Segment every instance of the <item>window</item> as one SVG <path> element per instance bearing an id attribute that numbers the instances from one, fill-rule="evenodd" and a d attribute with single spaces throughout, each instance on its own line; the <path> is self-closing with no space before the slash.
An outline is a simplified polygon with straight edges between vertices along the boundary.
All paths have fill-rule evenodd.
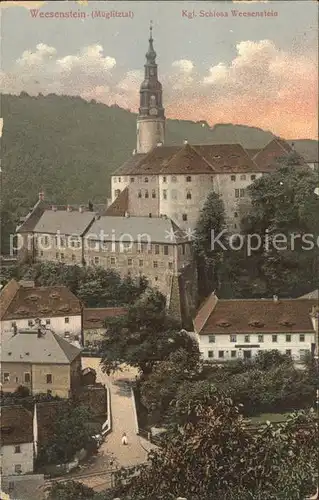
<path id="1" fill-rule="evenodd" d="M 149 180 L 148 177 L 145 177 L 144 180 L 145 183 L 148 183 Z"/>
<path id="2" fill-rule="evenodd" d="M 121 177 L 119 177 L 118 180 L 119 184 L 121 181 Z"/>
<path id="3" fill-rule="evenodd" d="M 6 371 L 3 375 L 3 382 L 6 383 L 10 381 L 10 374 L 7 372 Z"/>
<path id="4" fill-rule="evenodd" d="M 276 335 L 272 335 L 272 342 L 274 343 L 278 342 L 277 341 L 278 336 Z"/>
<path id="5" fill-rule="evenodd" d="M 59 252 L 56 252 L 56 259 L 59 259 Z"/>
<path id="6" fill-rule="evenodd" d="M 166 200 L 167 200 L 167 190 L 163 190 L 163 199 Z"/>
<path id="7" fill-rule="evenodd" d="M 16 445 L 15 448 L 14 454 L 15 453 L 21 453 L 21 449 L 20 445 Z"/>
<path id="8" fill-rule="evenodd" d="M 214 351 L 210 350 L 208 352 L 208 358 L 213 358 L 214 356 Z"/>
<path id="9" fill-rule="evenodd" d="M 235 189 L 235 198 L 239 198 L 239 189 Z"/>
<path id="10" fill-rule="evenodd" d="M 158 281 L 158 277 L 156 276 L 155 275 L 154 281 Z"/>
<path id="11" fill-rule="evenodd" d="M 186 199 L 191 199 L 192 197 L 191 193 L 192 192 L 188 191 L 187 190 Z"/>
<path id="12" fill-rule="evenodd" d="M 187 221 L 187 214 L 183 214 L 182 217 L 182 219 L 183 221 Z"/>
<path id="13" fill-rule="evenodd" d="M 300 360 L 304 360 L 307 355 L 308 355 L 310 351 L 307 349 L 301 349 L 299 350 L 300 356 Z"/>
<path id="14" fill-rule="evenodd" d="M 288 334 L 286 336 L 286 342 L 291 342 L 291 336 L 292 335 Z"/>
<path id="15" fill-rule="evenodd" d="M 133 177 L 131 177 L 130 180 L 131 183 L 135 181 L 135 178 Z"/>
<path id="16" fill-rule="evenodd" d="M 176 176 L 172 176 L 171 181 L 173 182 L 177 182 L 177 180 Z"/>
<path id="17" fill-rule="evenodd" d="M 231 358 L 236 358 L 237 354 L 237 351 L 236 350 L 232 350 L 231 353 Z"/>
<path id="18" fill-rule="evenodd" d="M 15 464 L 15 473 L 20 473 L 22 472 L 22 468 L 21 464 Z"/>
<path id="19" fill-rule="evenodd" d="M 111 263 L 111 265 L 115 265 L 116 262 L 115 257 L 111 257 L 110 261 Z"/>
<path id="20" fill-rule="evenodd" d="M 245 197 L 245 194 L 246 190 L 242 188 L 241 190 L 240 188 L 240 197 Z"/>
<path id="21" fill-rule="evenodd" d="M 153 261 L 153 266 L 154 268 L 158 268 L 158 262 L 157 261 Z"/>
<path id="22" fill-rule="evenodd" d="M 128 266 L 132 266 L 133 261 L 132 258 L 128 258 Z"/>
<path id="23" fill-rule="evenodd" d="M 191 182 L 192 178 L 191 180 L 191 176 L 187 176 L 186 178 L 186 182 Z"/>
<path id="24" fill-rule="evenodd" d="M 230 342 L 236 342 L 237 340 L 237 335 L 233 334 L 231 334 L 230 337 Z"/>
<path id="25" fill-rule="evenodd" d="M 240 175 L 240 180 L 246 180 L 246 176 L 247 175 L 244 174 Z"/>
<path id="26" fill-rule="evenodd" d="M 143 267 L 143 260 L 139 260 L 139 266 L 142 267 Z"/>
<path id="27" fill-rule="evenodd" d="M 114 195 L 116 199 L 120 194 L 122 192 L 118 189 L 117 188 L 114 192 Z"/>
<path id="28" fill-rule="evenodd" d="M 250 341 L 250 335 L 245 335 L 244 340 L 245 343 L 249 343 Z"/>
<path id="29" fill-rule="evenodd" d="M 149 195 L 148 190 L 145 190 L 145 198 L 149 198 Z"/>
<path id="30" fill-rule="evenodd" d="M 50 319 L 46 319 L 46 321 L 45 319 L 46 325 L 50 325 Z"/>
<path id="31" fill-rule="evenodd" d="M 292 350 L 290 349 L 286 349 L 286 355 L 291 356 L 292 352 Z"/>
<path id="32" fill-rule="evenodd" d="M 44 236 L 44 244 L 47 246 L 49 242 L 49 240 L 48 236 Z"/>
<path id="33" fill-rule="evenodd" d="M 256 179 L 256 175 L 252 174 L 254 175 L 251 175 L 251 179 L 252 181 Z"/>
<path id="34" fill-rule="evenodd" d="M 138 198 L 142 198 L 142 195 L 141 190 L 138 190 Z"/>
<path id="35" fill-rule="evenodd" d="M 304 342 L 305 340 L 305 334 L 300 334 L 299 336 L 299 340 L 300 342 Z"/>
<path id="36" fill-rule="evenodd" d="M 47 384 L 51 384 L 52 382 L 52 374 L 47 374 L 46 377 L 46 382 Z"/>
<path id="37" fill-rule="evenodd" d="M 264 341 L 264 335 L 263 334 L 259 334 L 258 337 L 258 341 L 259 343 L 263 343 Z"/>
<path id="38" fill-rule="evenodd" d="M 224 358 L 224 351 L 222 350 L 220 351 L 218 351 L 218 358 Z"/>
<path id="39" fill-rule="evenodd" d="M 238 213 L 236 212 L 234 212 L 234 217 L 237 218 L 238 217 Z"/>
<path id="40" fill-rule="evenodd" d="M 152 191 L 152 198 L 154 198 L 155 200 L 156 196 L 156 192 L 154 188 Z"/>
<path id="41" fill-rule="evenodd" d="M 171 262 L 168 263 L 168 268 L 171 269 L 173 269 L 173 263 Z"/>
<path id="42" fill-rule="evenodd" d="M 159 245 L 155 245 L 155 253 L 157 256 L 160 252 L 160 248 Z"/>
<path id="43" fill-rule="evenodd" d="M 167 181 L 167 177 L 165 176 L 164 175 L 162 179 L 163 183 L 166 183 Z"/>
<path id="44" fill-rule="evenodd" d="M 169 250 L 168 245 L 164 245 L 163 251 L 164 249 L 164 255 L 168 255 L 169 254 Z"/>
<path id="45" fill-rule="evenodd" d="M 27 373 L 24 373 L 24 382 L 26 383 L 30 383 L 31 381 L 31 376 L 29 372 L 25 372 Z"/>
<path id="46" fill-rule="evenodd" d="M 76 258 L 75 254 L 72 254 L 71 259 L 73 261 L 77 260 L 76 259 Z"/>
<path id="47" fill-rule="evenodd" d="M 16 327 L 16 323 L 14 320 L 11 324 L 12 329 L 13 328 Z"/>
<path id="48" fill-rule="evenodd" d="M 40 251 L 40 255 L 42 258 L 44 254 L 43 251 Z"/>
<path id="49" fill-rule="evenodd" d="M 209 343 L 215 343 L 215 335 L 209 335 Z"/>
<path id="50" fill-rule="evenodd" d="M 28 326 L 31 327 L 33 326 L 33 320 L 28 320 Z"/>
<path id="51" fill-rule="evenodd" d="M 60 256 L 61 260 L 64 260 L 64 253 L 61 253 Z"/>
<path id="52" fill-rule="evenodd" d="M 176 189 L 172 189 L 171 194 L 171 196 L 173 200 L 177 200 L 178 196 L 177 194 L 177 190 Z"/>
<path id="53" fill-rule="evenodd" d="M 236 175 L 231 175 L 231 181 L 236 181 Z"/>

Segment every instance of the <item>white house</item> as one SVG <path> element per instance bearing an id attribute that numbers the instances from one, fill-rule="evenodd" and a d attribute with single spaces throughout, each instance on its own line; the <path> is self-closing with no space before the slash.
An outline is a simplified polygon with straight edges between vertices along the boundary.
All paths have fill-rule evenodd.
<path id="1" fill-rule="evenodd" d="M 42 326 L 49 328 L 57 334 L 69 340 L 73 340 L 76 337 L 80 338 L 82 327 L 82 312 L 80 300 L 65 286 L 58 286 L 36 287 L 32 281 L 22 281 L 18 282 L 13 279 L 1 290 L 0 297 L 0 301 L 1 339 L 5 340 L 11 337 L 15 331 L 35 328 L 36 323 L 40 322 Z"/>
<path id="2" fill-rule="evenodd" d="M 194 321 L 194 329 L 198 339 L 200 350 L 204 359 L 219 362 L 240 358 L 249 359 L 261 350 L 276 350 L 291 355 L 296 362 L 301 362 L 306 353 L 311 351 L 314 347 L 315 341 L 315 331 L 311 315 L 312 309 L 318 301 L 309 299 L 280 299 L 276 296 L 272 299 L 247 299 L 219 300 L 217 296 L 213 294 L 206 299 L 199 309 Z"/>
<path id="3" fill-rule="evenodd" d="M 1 472 L 3 476 L 7 476 L 14 475 L 32 473 L 34 466 L 33 420 L 33 417 L 31 412 L 21 406 L 5 406 L 1 408 Z"/>

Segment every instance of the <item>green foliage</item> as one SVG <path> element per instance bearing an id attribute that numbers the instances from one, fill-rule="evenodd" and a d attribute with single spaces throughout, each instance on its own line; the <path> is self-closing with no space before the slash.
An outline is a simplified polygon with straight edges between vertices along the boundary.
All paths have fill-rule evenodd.
<path id="1" fill-rule="evenodd" d="M 102 343 L 102 368 L 107 374 L 119 368 L 122 363 L 126 363 L 136 367 L 145 374 L 150 372 L 157 363 L 166 359 L 173 352 L 183 349 L 189 353 L 189 358 L 199 356 L 198 344 L 187 333 L 181 332 L 176 322 L 166 314 L 165 299 L 159 292 L 154 291 L 139 299 L 129 309 L 127 315 L 116 318 L 106 319 L 107 334 Z"/>
<path id="2" fill-rule="evenodd" d="M 223 247 L 217 244 L 212 247 L 212 237 L 216 238 L 224 231 L 226 226 L 225 221 L 225 212 L 223 202 L 220 196 L 212 191 L 208 196 L 200 213 L 196 228 L 196 238 L 194 243 L 198 264 L 198 282 L 200 295 L 205 296 L 215 288 L 219 288 L 219 275 L 218 270 L 221 266 L 223 261 Z M 222 246 L 225 242 L 226 238 L 226 234 L 219 238 Z"/>
<path id="3" fill-rule="evenodd" d="M 86 500 L 95 498 L 95 493 L 93 489 L 79 482 L 73 481 L 66 482 L 55 482 L 51 488 L 49 495 L 48 500 Z"/>
<path id="4" fill-rule="evenodd" d="M 122 279 L 115 271 L 98 267 L 87 267 L 85 268 L 75 265 L 70 266 L 65 264 L 49 262 L 28 265 L 24 265 L 12 268 L 8 272 L 7 279 L 14 278 L 21 279 L 21 278 L 34 280 L 38 286 L 44 286 L 65 285 L 76 295 L 80 298 L 87 307 L 106 307 L 130 304 L 134 303 L 141 294 L 143 294 L 147 287 L 147 281 L 144 277 L 134 280 L 129 277 Z"/>
<path id="5" fill-rule="evenodd" d="M 18 397 L 21 398 L 25 398 L 30 396 L 30 389 L 27 387 L 21 385 L 19 386 L 18 386 L 14 394 Z"/>
<path id="6" fill-rule="evenodd" d="M 169 432 L 161 449 L 153 450 L 149 455 L 148 464 L 139 467 L 132 472 L 123 471 L 119 474 L 117 487 L 114 493 L 123 500 L 140 500 L 144 499 L 173 500 L 180 496 L 194 500 L 210 500 L 215 497 L 221 500 L 264 500 L 299 500 L 315 490 L 315 475 L 317 470 L 316 447 L 316 435 L 318 428 L 313 411 L 291 415 L 284 424 L 274 427 L 268 424 L 256 430 L 251 429 L 242 418 L 236 406 L 228 399 L 212 392 L 208 403 L 196 400 L 188 405 L 188 417 L 182 425 Z"/>
<path id="7" fill-rule="evenodd" d="M 53 433 L 49 443 L 39 448 L 39 453 L 37 459 L 39 464 L 49 464 L 66 463 L 74 458 L 75 453 L 83 448 L 86 448 L 92 445 L 91 432 L 87 424 L 91 418 L 91 413 L 88 407 L 82 405 L 74 406 L 70 401 L 63 409 L 53 424 Z"/>

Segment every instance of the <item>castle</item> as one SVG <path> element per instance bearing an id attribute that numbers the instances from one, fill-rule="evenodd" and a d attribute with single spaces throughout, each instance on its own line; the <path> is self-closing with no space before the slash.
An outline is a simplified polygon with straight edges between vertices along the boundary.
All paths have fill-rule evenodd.
<path id="1" fill-rule="evenodd" d="M 37 203 L 17 228 L 19 255 L 20 259 L 28 258 L 35 262 L 51 261 L 82 265 L 99 266 L 118 271 L 123 278 L 128 275 L 134 278 L 145 276 L 150 285 L 158 289 L 166 296 L 169 310 L 179 318 L 188 317 L 196 305 L 196 272 L 192 244 L 192 234 L 207 195 L 213 190 L 221 195 L 224 203 L 228 230 L 235 231 L 240 229 L 240 220 L 248 206 L 247 187 L 256 179 L 272 170 L 275 158 L 288 155 L 294 150 L 287 142 L 276 138 L 260 150 L 246 150 L 239 144 L 191 145 L 186 141 L 180 146 L 165 146 L 165 115 L 162 86 L 158 78 L 158 69 L 151 28 L 145 66 L 145 76 L 140 88 L 140 104 L 137 122 L 137 145 L 132 155 L 113 175 L 111 180 L 112 200 L 106 211 L 90 203 L 88 207 L 56 206 L 48 202 L 41 194 Z"/>

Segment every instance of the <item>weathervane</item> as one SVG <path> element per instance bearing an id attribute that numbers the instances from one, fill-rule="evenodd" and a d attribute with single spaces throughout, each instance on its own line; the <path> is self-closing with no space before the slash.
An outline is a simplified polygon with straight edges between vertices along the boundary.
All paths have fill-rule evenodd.
<path id="1" fill-rule="evenodd" d="M 153 22 L 151 19 L 150 24 L 150 39 L 152 39 L 152 32 L 153 26 Z"/>

